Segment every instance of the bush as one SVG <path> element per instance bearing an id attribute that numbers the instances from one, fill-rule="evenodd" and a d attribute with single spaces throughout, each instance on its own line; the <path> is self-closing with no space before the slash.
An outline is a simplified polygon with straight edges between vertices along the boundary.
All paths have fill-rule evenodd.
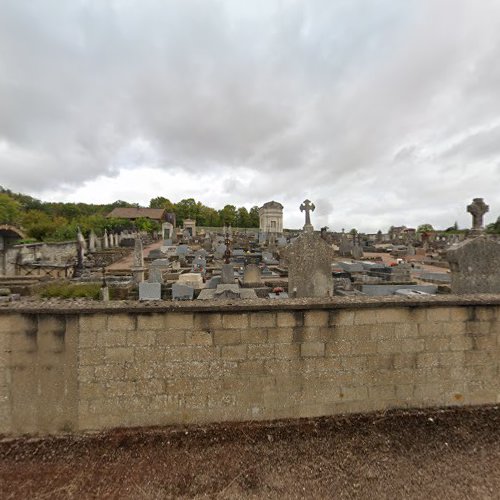
<path id="1" fill-rule="evenodd" d="M 96 283 L 89 283 L 79 284 L 60 282 L 55 282 L 43 286 L 39 292 L 42 298 L 52 298 L 56 297 L 61 298 L 87 298 L 95 300 L 99 300 L 99 294 L 101 285 Z"/>

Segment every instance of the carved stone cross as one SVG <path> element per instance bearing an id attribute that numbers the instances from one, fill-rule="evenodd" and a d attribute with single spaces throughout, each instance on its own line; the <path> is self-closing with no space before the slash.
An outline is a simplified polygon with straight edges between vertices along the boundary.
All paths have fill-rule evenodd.
<path id="1" fill-rule="evenodd" d="M 479 231 L 483 229 L 483 215 L 489 211 L 489 206 L 485 204 L 483 198 L 474 198 L 472 203 L 467 206 L 467 211 L 472 214 L 473 222 L 472 229 L 475 230 L 479 230 Z"/>
<path id="2" fill-rule="evenodd" d="M 314 204 L 310 202 L 311 201 L 307 199 L 300 205 L 300 209 L 302 213 L 304 211 L 306 212 L 305 217 L 305 224 L 304 228 L 310 226 L 311 226 L 310 216 L 310 212 L 315 210 L 315 206 Z"/>

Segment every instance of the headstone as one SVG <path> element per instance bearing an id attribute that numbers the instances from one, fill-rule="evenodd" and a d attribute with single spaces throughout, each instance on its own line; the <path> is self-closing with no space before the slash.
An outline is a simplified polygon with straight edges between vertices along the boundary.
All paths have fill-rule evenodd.
<path id="1" fill-rule="evenodd" d="M 164 268 L 160 266 L 151 265 L 149 269 L 148 282 L 151 283 L 163 283 L 163 272 Z"/>
<path id="2" fill-rule="evenodd" d="M 239 288 L 237 284 L 219 284 L 216 289 L 203 289 L 197 298 L 199 300 L 218 300 L 231 299 L 229 300 L 253 299 L 257 298 L 256 292 L 252 289 Z"/>
<path id="3" fill-rule="evenodd" d="M 261 270 L 256 264 L 250 264 L 245 267 L 244 271 L 243 282 L 246 286 L 247 285 L 261 284 Z"/>
<path id="4" fill-rule="evenodd" d="M 140 282 L 139 285 L 139 300 L 143 301 L 144 300 L 161 300 L 161 283 Z"/>
<path id="5" fill-rule="evenodd" d="M 342 234 L 341 239 L 339 246 L 339 254 L 344 257 L 347 257 L 352 255 L 351 253 L 353 249 L 353 245 L 351 241 L 349 240 L 345 234 Z"/>
<path id="6" fill-rule="evenodd" d="M 327 297 L 333 295 L 333 280 L 331 267 L 334 257 L 333 249 L 318 235 L 312 232 L 303 232 L 294 243 L 290 245 L 288 255 L 288 266 L 289 288 L 288 292 L 290 296 L 299 298 L 306 297 Z"/>
<path id="7" fill-rule="evenodd" d="M 411 244 L 407 246 L 406 255 L 409 256 L 414 256 L 416 255 L 416 251 L 415 246 L 414 248 Z"/>
<path id="8" fill-rule="evenodd" d="M 226 250 L 226 245 L 224 244 L 218 244 L 214 252 L 214 255 L 216 259 L 222 259 Z"/>
<path id="9" fill-rule="evenodd" d="M 172 300 L 193 300 L 194 296 L 194 288 L 186 284 L 180 283 L 174 283 L 172 286 Z"/>
<path id="10" fill-rule="evenodd" d="M 131 267 L 134 283 L 139 284 L 144 281 L 144 270 L 145 272 L 143 253 L 143 246 L 142 241 L 140 237 L 136 237 L 134 245 L 133 264 L 132 269 Z"/>
<path id="11" fill-rule="evenodd" d="M 358 260 L 363 258 L 363 251 L 361 247 L 357 244 L 352 247 L 351 254 L 353 258 L 354 259 Z"/>
<path id="12" fill-rule="evenodd" d="M 192 263 L 192 271 L 195 272 L 199 272 L 204 273 L 206 270 L 206 260 L 205 258 L 200 256 L 196 256 Z"/>
<path id="13" fill-rule="evenodd" d="M 222 284 L 234 284 L 235 282 L 234 272 L 233 265 L 231 264 L 223 264 L 221 274 L 222 280 Z"/>
<path id="14" fill-rule="evenodd" d="M 105 286 L 100 288 L 99 296 L 101 301 L 108 301 L 110 300 L 109 287 Z"/>
<path id="15" fill-rule="evenodd" d="M 241 297 L 239 285 L 235 284 L 222 284 L 217 286 L 214 294 L 214 298 L 219 299 L 238 299 Z"/>
<path id="16" fill-rule="evenodd" d="M 172 224 L 168 222 L 164 222 L 162 225 L 162 236 L 163 240 L 170 240 L 172 239 L 173 229 L 174 229 Z M 166 247 L 168 244 L 165 243 Z"/>
<path id="17" fill-rule="evenodd" d="M 150 249 L 148 256 L 149 259 L 160 259 L 166 255 L 158 248 L 156 248 L 151 250 Z"/>
<path id="18" fill-rule="evenodd" d="M 187 284 L 192 287 L 198 289 L 203 287 L 204 285 L 202 276 L 198 273 L 184 273 L 179 276 L 178 282 L 180 283 Z"/>
<path id="19" fill-rule="evenodd" d="M 284 236 L 280 236 L 277 240 L 277 246 L 281 248 L 286 246 L 287 244 L 287 240 Z"/>
<path id="20" fill-rule="evenodd" d="M 104 249 L 108 249 L 109 247 L 109 239 L 107 229 L 105 229 L 104 232 L 103 241 L 103 245 Z"/>
<path id="21" fill-rule="evenodd" d="M 97 243 L 97 238 L 93 230 L 91 230 L 89 234 L 89 244 L 88 249 L 89 247 L 89 252 L 94 252 L 96 251 Z"/>
<path id="22" fill-rule="evenodd" d="M 172 257 L 176 255 L 177 255 L 177 246 L 173 245 L 174 246 L 162 246 L 161 249 L 162 253 L 166 254 L 168 257 Z"/>
<path id="23" fill-rule="evenodd" d="M 190 250 L 188 245 L 178 245 L 176 248 L 176 255 L 180 256 L 184 256 L 188 254 Z"/>
<path id="24" fill-rule="evenodd" d="M 484 214 L 489 211 L 489 206 L 485 204 L 483 198 L 474 198 L 472 203 L 467 206 L 467 210 L 472 216 L 472 231 L 477 234 L 480 234 L 484 229 L 483 220 Z"/>
<path id="25" fill-rule="evenodd" d="M 143 267 L 144 265 L 143 250 L 143 246 L 142 241 L 138 236 L 135 240 L 133 259 L 133 266 L 136 267 Z"/>
<path id="26" fill-rule="evenodd" d="M 500 293 L 500 243 L 495 240 L 491 240 L 484 236 L 482 236 L 459 243 L 449 249 L 447 253 L 447 259 L 450 265 L 451 273 L 451 291 L 453 294 Z"/>
<path id="27" fill-rule="evenodd" d="M 310 212 L 315 210 L 315 206 L 314 204 L 309 201 L 311 200 L 306 199 L 300 206 L 300 212 L 305 211 L 305 224 L 303 228 L 304 232 L 311 232 L 315 231 L 311 223 L 310 216 Z"/>
<path id="28" fill-rule="evenodd" d="M 216 289 L 218 285 L 222 283 L 222 277 L 220 276 L 213 276 L 207 283 L 207 288 L 210 289 Z"/>

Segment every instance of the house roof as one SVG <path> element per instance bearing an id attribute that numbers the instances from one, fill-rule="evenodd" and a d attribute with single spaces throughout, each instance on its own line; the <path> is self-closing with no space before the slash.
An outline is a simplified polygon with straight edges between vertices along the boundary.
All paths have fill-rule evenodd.
<path id="1" fill-rule="evenodd" d="M 141 217 L 143 217 L 155 220 L 162 220 L 166 211 L 165 209 L 151 208 L 135 208 L 137 207 L 125 208 L 117 207 L 112 210 L 106 217 L 111 217 L 129 219 L 135 219 Z"/>

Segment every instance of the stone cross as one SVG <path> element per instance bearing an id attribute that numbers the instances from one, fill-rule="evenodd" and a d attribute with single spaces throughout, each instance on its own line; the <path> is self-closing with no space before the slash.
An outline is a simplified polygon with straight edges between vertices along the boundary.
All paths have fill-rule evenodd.
<path id="1" fill-rule="evenodd" d="M 312 225 L 310 219 L 310 212 L 315 210 L 315 206 L 314 204 L 310 202 L 311 201 L 307 199 L 300 205 L 300 209 L 302 213 L 304 211 L 306 212 L 305 217 L 305 222 L 304 229 L 307 230 L 312 230 Z"/>
<path id="2" fill-rule="evenodd" d="M 473 222 L 472 229 L 476 231 L 481 231 L 483 228 L 483 215 L 489 211 L 489 206 L 485 204 L 483 198 L 474 198 L 472 203 L 466 207 L 468 212 L 472 214 Z"/>

